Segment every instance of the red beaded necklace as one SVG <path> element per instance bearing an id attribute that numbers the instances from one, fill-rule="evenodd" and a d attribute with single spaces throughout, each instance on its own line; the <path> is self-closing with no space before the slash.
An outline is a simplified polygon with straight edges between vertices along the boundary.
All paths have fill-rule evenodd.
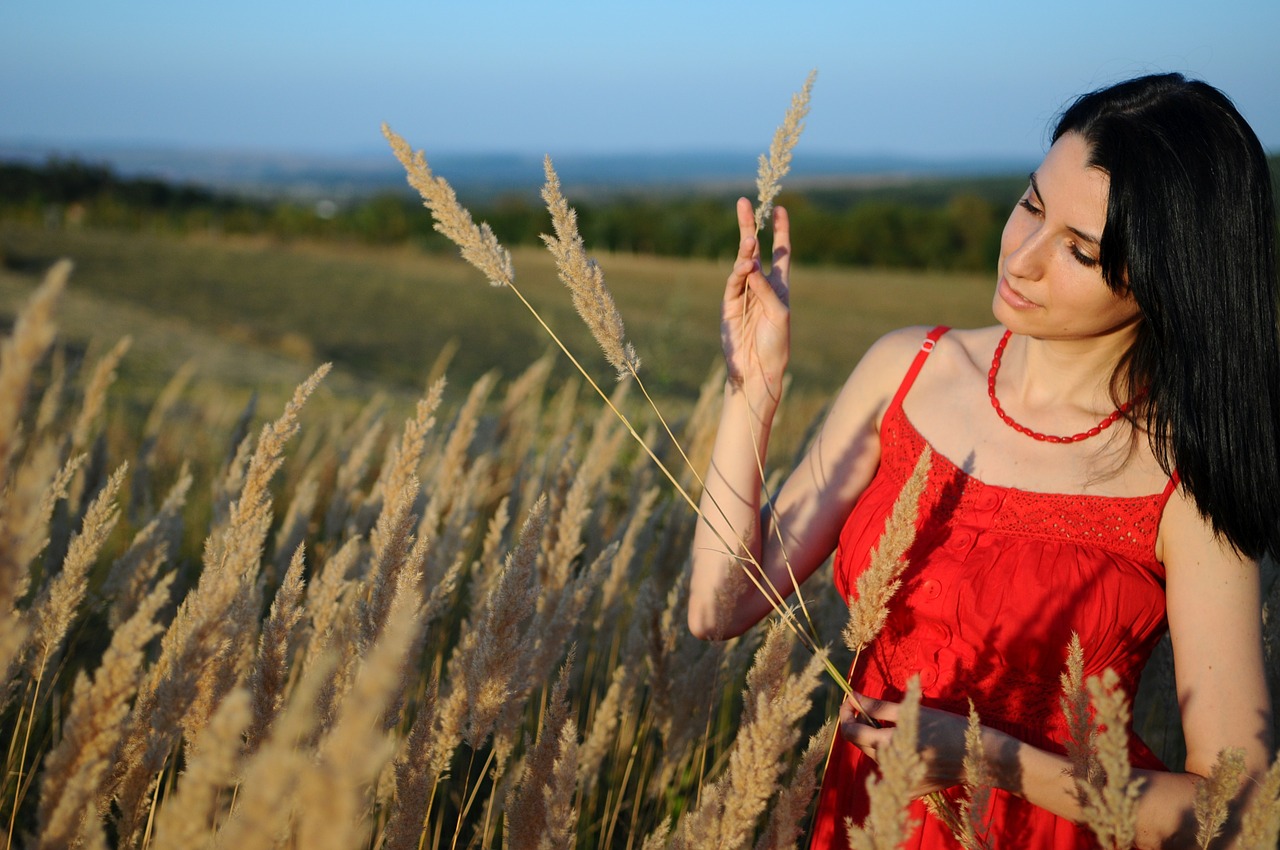
<path id="1" fill-rule="evenodd" d="M 1097 435 L 1113 424 L 1131 408 L 1136 398 L 1126 402 L 1106 417 L 1097 425 L 1083 432 L 1068 436 L 1049 435 L 1035 431 L 1015 421 L 1003 410 L 996 396 L 996 379 L 1004 351 L 1012 331 L 1006 330 L 995 350 L 990 370 L 988 374 L 988 391 L 991 404 L 1002 421 L 1017 431 L 1039 441 L 1053 443 L 1074 443 Z"/>

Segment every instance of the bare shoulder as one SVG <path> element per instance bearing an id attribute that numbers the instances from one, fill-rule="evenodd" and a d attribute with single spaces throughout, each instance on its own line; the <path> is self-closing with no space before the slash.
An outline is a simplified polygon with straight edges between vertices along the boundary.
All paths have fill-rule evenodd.
<path id="1" fill-rule="evenodd" d="M 1248 574 L 1256 570 L 1256 562 L 1240 553 L 1223 537 L 1215 533 L 1209 521 L 1201 515 L 1192 496 L 1180 485 L 1171 494 L 1162 514 L 1157 539 L 1157 557 L 1164 564 L 1170 581 L 1182 582 L 1214 581 L 1223 579 L 1241 570 Z"/>
<path id="2" fill-rule="evenodd" d="M 1004 330 L 1000 325 L 976 329 L 951 329 L 940 338 L 930 353 L 926 382 L 941 381 L 945 386 L 956 378 L 978 371 L 985 375 L 989 367 L 991 353 Z M 926 326 L 912 326 L 893 331 L 880 338 L 868 351 L 859 367 L 860 372 L 864 366 L 878 378 L 891 386 L 890 395 L 904 376 L 916 354 L 920 351 L 930 328 Z"/>

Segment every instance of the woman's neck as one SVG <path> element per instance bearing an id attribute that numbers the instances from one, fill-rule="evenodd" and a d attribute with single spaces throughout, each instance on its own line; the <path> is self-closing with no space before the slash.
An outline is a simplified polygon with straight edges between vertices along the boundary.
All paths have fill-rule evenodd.
<path id="1" fill-rule="evenodd" d="M 1127 327 L 1102 336 L 1068 340 L 1040 339 L 1014 334 L 1008 342 L 1000 365 L 998 381 L 1002 401 L 1013 402 L 1029 408 L 1045 408 L 1068 406 L 1092 413 L 1105 413 L 1115 406 L 1110 394 L 1111 379 L 1117 365 L 1136 338 L 1136 327 Z"/>

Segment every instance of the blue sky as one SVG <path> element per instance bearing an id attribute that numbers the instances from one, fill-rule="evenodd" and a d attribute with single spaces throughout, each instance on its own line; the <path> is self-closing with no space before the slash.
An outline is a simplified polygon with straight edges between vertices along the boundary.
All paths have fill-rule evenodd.
<path id="1" fill-rule="evenodd" d="M 475 0 L 404 2 L 141 0 L 10 0 L 0 4 L 0 140 L 35 140 L 65 147 L 98 142 L 319 154 L 381 151 L 380 123 L 384 120 L 426 151 L 566 153 L 762 149 L 810 67 L 820 72 L 801 150 L 936 157 L 1037 155 L 1052 116 L 1074 94 L 1138 73 L 1179 69 L 1217 85 L 1231 95 L 1270 150 L 1280 149 L 1280 1 L 1264 0 L 1125 2 L 859 2 L 699 2 L 695 0 L 494 2 Z"/>

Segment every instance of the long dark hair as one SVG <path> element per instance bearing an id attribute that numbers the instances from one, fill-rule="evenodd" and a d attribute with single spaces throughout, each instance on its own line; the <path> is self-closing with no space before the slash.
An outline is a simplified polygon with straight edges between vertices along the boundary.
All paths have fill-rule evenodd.
<path id="1" fill-rule="evenodd" d="M 1080 133 L 1091 147 L 1090 164 L 1108 172 L 1110 183 L 1106 220 L 1099 257 L 1106 282 L 1115 291 L 1132 293 L 1143 315 L 1137 339 L 1112 378 L 1112 393 L 1118 400 L 1144 392 L 1133 412 L 1135 423 L 1147 431 L 1154 455 L 1167 473 L 1176 472 L 1204 518 L 1240 552 L 1258 558 L 1265 550 L 1280 554 L 1280 524 L 1275 493 L 1280 489 L 1280 349 L 1277 342 L 1276 220 L 1267 159 L 1255 134 L 1226 96 L 1212 86 L 1173 73 L 1137 78 L 1081 96 L 1064 111 L 1052 135 L 1055 141 L 1065 133 Z"/>

